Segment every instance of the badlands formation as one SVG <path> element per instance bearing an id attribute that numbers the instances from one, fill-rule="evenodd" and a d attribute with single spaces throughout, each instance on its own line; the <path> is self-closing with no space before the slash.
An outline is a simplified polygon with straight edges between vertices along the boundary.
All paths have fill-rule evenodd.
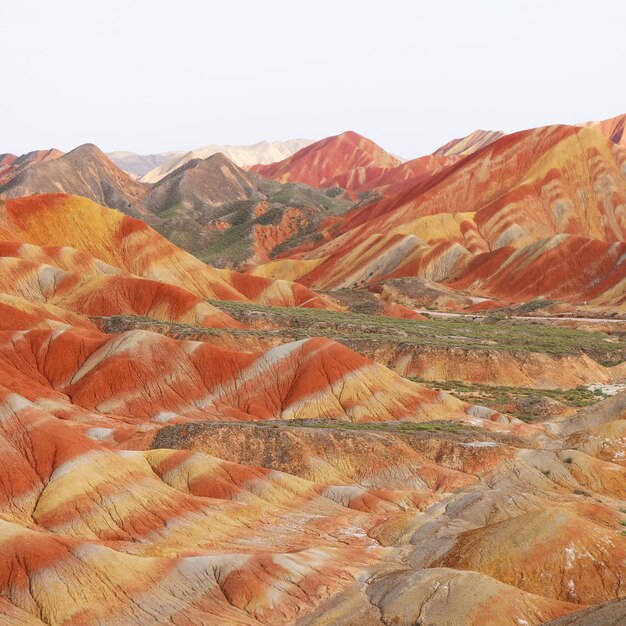
<path id="1" fill-rule="evenodd" d="M 481 130 L 406 162 L 352 131 L 311 143 L 288 142 L 274 163 L 235 161 L 227 154 L 119 155 L 115 163 L 91 144 L 65 154 L 52 150 L 0 156 L 0 622 L 13 626 L 149 625 L 452 626 L 618 625 L 626 623 L 626 164 L 623 116 L 602 122 L 540 128 L 512 134 Z"/>

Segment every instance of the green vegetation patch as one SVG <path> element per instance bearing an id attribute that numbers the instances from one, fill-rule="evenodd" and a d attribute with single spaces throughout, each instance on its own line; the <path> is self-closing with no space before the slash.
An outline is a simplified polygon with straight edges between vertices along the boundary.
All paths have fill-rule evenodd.
<path id="1" fill-rule="evenodd" d="M 328 420 L 294 420 L 281 421 L 281 424 L 290 427 L 297 427 L 346 430 L 369 431 L 397 432 L 401 433 L 422 432 L 436 432 L 451 433 L 474 432 L 474 428 L 462 422 L 446 421 L 437 421 L 417 423 L 411 422 L 355 422 Z"/>
<path id="2" fill-rule="evenodd" d="M 278 203 L 287 206 L 291 206 L 303 209 L 309 207 L 320 207 L 332 214 L 339 215 L 344 213 L 354 207 L 355 202 L 344 196 L 341 189 L 335 188 L 333 189 L 321 190 L 295 183 L 287 183 L 277 192 L 269 196 L 268 199 L 271 203 Z"/>
<path id="3" fill-rule="evenodd" d="M 248 226 L 242 223 L 233 226 L 221 233 L 215 235 L 216 240 L 196 255 L 201 260 L 210 264 L 218 261 L 222 261 L 221 257 L 228 252 L 228 259 L 235 263 L 245 260 L 249 254 L 251 246 L 251 242 L 248 236 Z"/>
<path id="4" fill-rule="evenodd" d="M 172 217 L 176 215 L 183 207 L 181 202 L 177 202 L 168 208 L 161 211 L 157 214 L 159 218 L 163 219 L 167 219 Z"/>
<path id="5" fill-rule="evenodd" d="M 595 404 L 605 398 L 604 394 L 598 394 L 596 390 L 590 390 L 582 386 L 570 389 L 541 389 L 501 386 L 457 381 L 433 381 L 410 376 L 409 380 L 426 385 L 433 389 L 446 391 L 469 403 L 482 405 L 498 410 L 503 410 L 513 416 L 526 422 L 549 419 L 551 414 L 542 414 L 542 406 L 540 401 L 544 399 L 552 400 L 574 409 L 578 409 Z M 520 410 L 515 410 L 505 405 L 520 403 Z M 536 406 L 533 401 L 537 401 Z"/>
<path id="6" fill-rule="evenodd" d="M 343 313 L 317 309 L 301 308 L 272 307 L 249 303 L 209 300 L 213 305 L 244 322 L 249 311 L 264 315 L 267 322 L 277 327 L 300 331 L 305 336 L 326 336 L 341 341 L 358 349 L 358 341 L 379 342 L 476 350 L 480 349 L 545 353 L 558 356 L 587 354 L 603 365 L 615 365 L 626 359 L 625 347 L 618 343 L 606 342 L 601 332 L 588 332 L 533 322 L 525 323 L 512 323 L 505 319 L 489 319 L 478 322 L 470 319 L 455 318 L 419 320 L 402 319 L 351 312 Z"/>
<path id="7" fill-rule="evenodd" d="M 536 398 L 547 397 L 573 408 L 580 408 L 594 404 L 606 396 L 599 394 L 582 386 L 570 389 L 540 389 L 498 386 L 476 383 L 469 383 L 458 381 L 430 381 L 418 378 L 410 378 L 410 380 L 424 384 L 434 389 L 448 391 L 460 397 L 465 397 L 471 394 L 475 401 L 479 400 L 483 404 L 499 404 L 514 401 L 518 399 L 532 397 Z"/>

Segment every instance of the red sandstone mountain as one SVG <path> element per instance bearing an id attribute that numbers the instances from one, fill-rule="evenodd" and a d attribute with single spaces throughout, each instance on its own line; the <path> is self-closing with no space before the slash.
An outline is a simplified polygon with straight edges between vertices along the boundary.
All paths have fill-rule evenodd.
<path id="1" fill-rule="evenodd" d="M 215 269 L 175 246 L 143 222 L 81 197 L 46 193 L 0 201 L 0 530 L 0 623 L 13 625 L 150 624 L 405 626 L 420 624 L 467 626 L 535 626 L 555 619 L 557 624 L 621 623 L 626 575 L 626 419 L 625 393 L 580 410 L 553 400 L 555 415 L 508 415 L 482 403 L 484 396 L 529 393 L 516 401 L 536 400 L 540 385 L 576 403 L 593 395 L 582 382 L 624 382 L 624 363 L 618 333 L 577 333 L 536 324 L 427 321 L 395 302 L 412 279 L 444 301 L 528 302 L 539 294 L 574 305 L 586 301 L 613 313 L 624 306 L 626 211 L 623 153 L 612 130 L 607 136 L 587 128 L 556 126 L 501 137 L 464 156 L 427 157 L 402 164 L 361 163 L 335 173 L 355 194 L 375 189 L 383 198 L 316 224 L 312 231 L 289 225 L 307 215 L 285 211 L 275 223 L 265 200 L 254 208 L 257 241 L 267 241 L 266 257 L 290 231 L 295 243 L 282 256 L 254 269 L 265 277 Z M 243 203 L 254 189 L 247 174 L 220 157 L 186 165 L 157 192 L 211 210 L 235 193 Z M 53 171 L 47 168 L 65 156 L 25 170 L 13 180 L 73 185 L 112 201 L 144 202 L 130 187 L 89 148 Z M 322 295 L 277 274 L 317 286 L 348 288 Z M 389 309 L 405 319 L 388 321 L 370 313 Z M 318 154 L 308 162 L 323 172 L 328 154 Z M 280 187 L 277 192 L 302 197 L 302 187 Z M 336 312 L 357 301 L 359 315 Z M 431 387 L 402 376 L 439 381 Z M 370 286 L 375 295 L 352 287 Z"/>
<path id="2" fill-rule="evenodd" d="M 458 158 L 444 156 L 429 155 L 407 161 L 394 167 L 360 167 L 351 169 L 333 179 L 333 184 L 350 191 L 354 194 L 360 194 L 373 191 L 380 195 L 390 195 L 401 189 L 409 183 L 417 183 L 425 180 L 432 175 L 455 162 Z"/>
<path id="3" fill-rule="evenodd" d="M 373 142 L 352 131 L 348 131 L 339 135 L 330 137 L 314 143 L 302 149 L 282 161 L 266 165 L 255 165 L 251 169 L 267 177 L 282 182 L 300 182 L 316 187 L 325 187 L 340 186 L 339 181 L 346 183 L 346 176 L 350 177 L 352 170 L 375 168 L 375 172 L 380 175 L 380 171 L 400 165 L 400 160 L 385 151 Z M 357 180 L 360 175 L 354 174 Z"/>
<path id="4" fill-rule="evenodd" d="M 111 266 L 132 275 L 181 287 L 203 299 L 212 298 L 240 301 L 250 300 L 273 305 L 318 307 L 336 309 L 335 305 L 299 284 L 286 281 L 254 277 L 209 267 L 191 255 L 179 249 L 142 222 L 84 199 L 60 194 L 44 194 L 39 196 L 8 200 L 0 205 L 0 239 L 9 242 L 26 242 L 37 246 L 68 247 L 95 257 L 94 266 L 101 267 Z M 106 267 L 104 273 L 116 273 Z M 61 256 L 72 256 L 74 251 Z"/>
<path id="5" fill-rule="evenodd" d="M 609 119 L 596 122 L 590 122 L 585 125 L 589 127 L 610 139 L 614 143 L 618 144 L 623 147 L 626 147 L 626 133 L 625 135 L 626 113 Z"/>
<path id="6" fill-rule="evenodd" d="M 477 130 L 463 138 L 453 139 L 433 152 L 433 155 L 445 157 L 462 156 L 467 156 L 481 149 L 504 135 L 502 131 L 495 131 Z"/>
<path id="7" fill-rule="evenodd" d="M 18 156 L 8 153 L 0 154 L 0 186 L 5 184 L 21 172 L 33 166 L 58 157 L 64 155 L 61 151 L 54 149 L 48 150 L 39 150 L 31 152 Z"/>
<path id="8" fill-rule="evenodd" d="M 243 296 L 244 278 L 207 268 L 138 221 L 82 199 L 44 195 L 7 201 L 0 205 L 0 442 L 6 478 L 0 482 L 0 619 L 7 624 L 120 622 L 214 624 L 352 623 L 355 616 L 365 625 L 451 619 L 462 626 L 507 625 L 512 615 L 534 625 L 619 596 L 626 549 L 615 504 L 626 496 L 626 468 L 619 462 L 622 405 L 617 400 L 590 416 L 549 425 L 531 425 L 408 380 L 324 336 L 285 342 L 256 352 L 244 348 L 241 325 L 194 294 L 244 299 L 271 282 L 250 278 Z M 229 350 L 211 341 L 181 340 L 141 330 L 105 335 L 90 317 L 121 314 L 233 332 Z M 607 439 L 617 445 L 605 459 Z M 424 431 L 408 428 L 427 421 Z"/>
<path id="9" fill-rule="evenodd" d="M 456 282 L 479 295 L 513 300 L 560 294 L 565 300 L 576 302 L 593 301 L 619 303 L 623 302 L 621 255 L 613 256 L 614 244 L 626 238 L 626 180 L 624 174 L 626 154 L 617 144 L 588 128 L 555 125 L 505 136 L 422 180 L 409 179 L 393 194 L 350 212 L 289 253 L 289 257 L 272 263 L 270 276 L 281 277 L 281 269 L 308 286 L 326 289 L 370 284 L 388 278 L 418 276 L 437 281 L 459 281 L 459 277 L 479 272 L 481 279 Z M 559 235 L 574 235 L 576 243 L 560 249 L 566 268 L 585 267 L 584 283 L 555 289 L 540 274 L 529 276 L 523 272 L 529 262 L 537 269 L 549 264 L 548 251 L 557 245 Z M 518 265 L 518 278 L 494 279 L 488 278 L 514 250 L 527 250 L 529 260 Z M 594 241 L 611 250 L 606 262 L 614 266 L 609 278 L 605 264 L 595 261 L 590 266 L 584 251 L 596 249 Z M 515 279 L 524 284 L 523 294 L 514 290 Z"/>

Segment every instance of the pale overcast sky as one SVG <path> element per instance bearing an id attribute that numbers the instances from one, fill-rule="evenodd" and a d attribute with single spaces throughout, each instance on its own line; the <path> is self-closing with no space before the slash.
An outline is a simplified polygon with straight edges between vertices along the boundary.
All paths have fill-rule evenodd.
<path id="1" fill-rule="evenodd" d="M 3 1 L 0 23 L 0 46 L 3 86 L 0 98 L 0 152 L 20 153 L 38 148 L 56 147 L 65 150 L 90 141 L 105 150 L 126 149 L 142 153 L 191 148 L 210 143 L 243 144 L 294 137 L 320 138 L 349 129 L 368 136 L 389 150 L 409 158 L 430 152 L 453 137 L 462 136 L 479 127 L 510 131 L 557 122 L 568 123 L 609 117 L 626 112 L 625 44 L 626 1 L 564 1 L 408 1 L 329 0 L 304 1 L 80 0 Z"/>

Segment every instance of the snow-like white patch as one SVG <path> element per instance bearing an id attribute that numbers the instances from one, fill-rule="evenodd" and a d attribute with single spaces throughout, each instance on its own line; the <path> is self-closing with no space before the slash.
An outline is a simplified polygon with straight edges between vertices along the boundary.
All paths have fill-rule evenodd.
<path id="1" fill-rule="evenodd" d="M 36 407 L 32 402 L 20 395 L 15 393 L 11 393 L 5 397 L 5 403 L 7 404 L 9 409 L 13 412 L 17 412 L 25 408 Z"/>
<path id="2" fill-rule="evenodd" d="M 114 355 L 118 355 L 124 353 L 131 353 L 135 357 L 140 356 L 140 349 L 144 341 L 147 346 L 153 341 L 150 333 L 140 330 L 132 330 L 117 336 L 114 340 L 108 341 L 90 355 L 74 375 L 71 381 L 72 384 L 76 383 L 89 373 L 104 360 Z"/>
<path id="3" fill-rule="evenodd" d="M 166 423 L 175 418 L 180 417 L 179 414 L 173 412 L 167 411 L 161 411 L 153 417 L 153 421 L 161 423 Z"/>
<path id="4" fill-rule="evenodd" d="M 439 391 L 437 395 L 437 401 L 441 402 L 445 402 L 451 399 L 452 397 L 450 393 L 443 391 Z"/>
<path id="5" fill-rule="evenodd" d="M 489 419 L 493 416 L 498 414 L 498 411 L 479 405 L 474 405 L 469 407 L 467 411 L 468 415 L 484 419 Z"/>
<path id="6" fill-rule="evenodd" d="M 144 458 L 144 454 L 142 451 L 132 450 L 117 450 L 113 453 L 116 455 L 123 458 Z"/>
<path id="7" fill-rule="evenodd" d="M 609 396 L 614 396 L 626 390 L 626 383 L 607 384 L 593 383 L 585 386 L 588 390 L 593 392 L 597 391 L 601 391 L 604 395 Z"/>
<path id="8" fill-rule="evenodd" d="M 344 536 L 362 539 L 364 538 L 368 538 L 368 535 L 362 529 L 355 527 L 347 527 L 339 530 L 337 533 L 338 536 Z"/>
<path id="9" fill-rule="evenodd" d="M 38 280 L 40 289 L 43 295 L 47 298 L 53 295 L 59 282 L 64 278 L 62 277 L 69 275 L 69 272 L 65 272 L 55 267 L 48 265 L 41 265 L 38 271 Z"/>
<path id="10" fill-rule="evenodd" d="M 121 270 L 118 268 L 108 264 L 103 261 L 99 259 L 96 259 L 95 266 L 101 273 L 113 275 L 120 274 Z"/>
<path id="11" fill-rule="evenodd" d="M 53 331 L 53 332 L 50 337 L 50 342 L 55 341 L 60 337 L 66 333 L 66 329 L 62 328 L 58 328 Z"/>
<path id="12" fill-rule="evenodd" d="M 566 548 L 565 547 L 566 559 L 566 568 L 571 569 L 573 565 L 573 562 L 575 557 L 575 553 L 574 546 L 570 544 L 571 545 Z"/>
<path id="13" fill-rule="evenodd" d="M 221 556 L 188 556 L 180 558 L 177 569 L 180 574 L 187 578 L 202 576 L 208 572 L 213 573 L 216 569 L 224 576 L 236 569 L 243 567 L 247 561 L 246 556 L 233 555 L 232 554 Z"/>
<path id="14" fill-rule="evenodd" d="M 273 556 L 274 563 L 290 571 L 290 581 L 295 582 L 302 579 L 310 573 L 313 568 L 320 569 L 326 559 L 326 554 L 322 551 L 313 549 L 297 553 L 278 554 Z"/>
<path id="15" fill-rule="evenodd" d="M 88 561 L 92 559 L 98 560 L 111 555 L 112 551 L 106 547 L 91 543 L 83 543 L 72 548 L 72 553 L 79 559 Z"/>
<path id="16" fill-rule="evenodd" d="M 91 439 L 96 441 L 100 441 L 104 440 L 108 438 L 115 432 L 114 429 L 101 427 L 94 427 L 87 430 L 85 434 Z"/>

